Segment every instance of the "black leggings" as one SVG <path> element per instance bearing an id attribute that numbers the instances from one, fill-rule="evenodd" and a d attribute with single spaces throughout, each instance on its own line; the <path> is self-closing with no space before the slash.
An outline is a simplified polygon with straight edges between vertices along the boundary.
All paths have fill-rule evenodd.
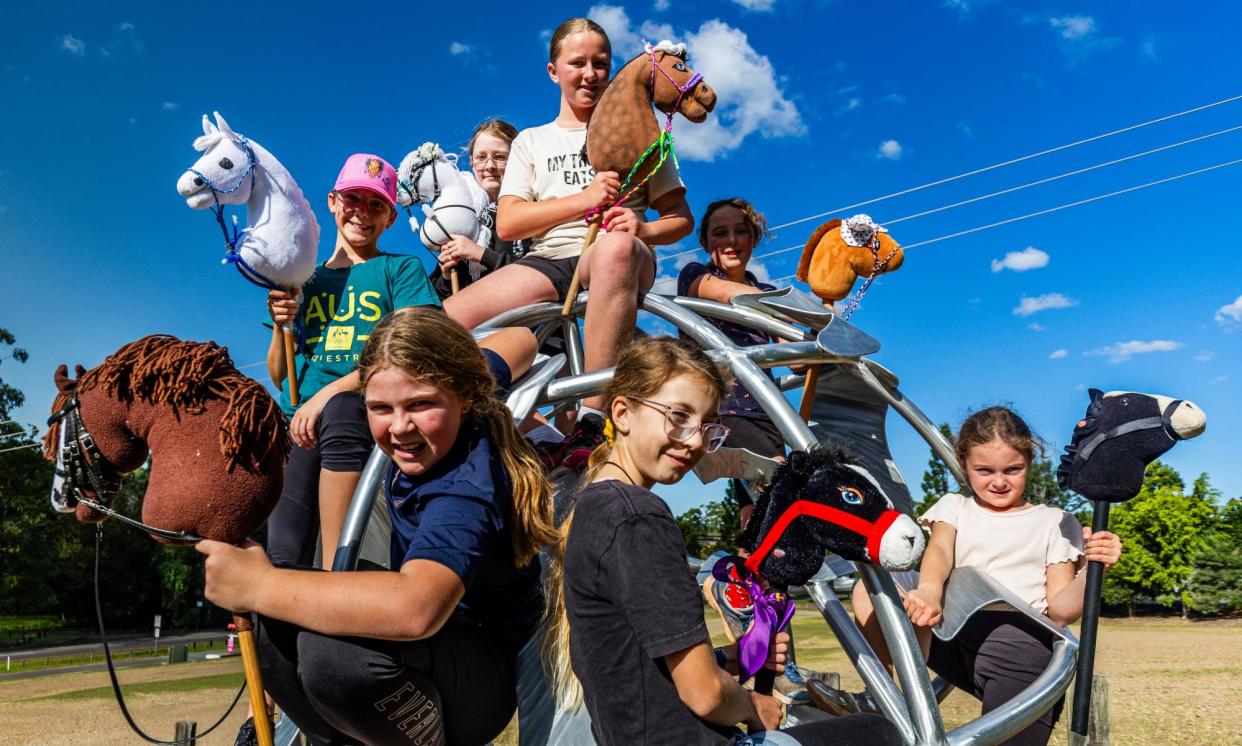
<path id="1" fill-rule="evenodd" d="M 1051 659 L 1051 632 L 1019 612 L 981 611 L 972 616 L 953 640 L 946 642 L 933 636 L 928 666 L 955 686 L 982 700 L 982 713 L 986 714 L 1009 701 L 1034 681 L 1044 670 Z M 1025 729 L 1004 742 L 1011 745 L 1042 746 L 1047 743 L 1064 704 L 1063 696 L 1053 707 Z"/>
<path id="2" fill-rule="evenodd" d="M 358 392 L 346 392 L 335 395 L 326 405 L 316 425 L 317 445 L 312 448 L 293 447 L 284 471 L 284 481 L 280 500 L 268 520 L 267 551 L 273 564 L 310 567 L 314 562 L 315 547 L 320 528 L 319 487 L 321 469 L 337 472 L 361 472 L 373 447 L 362 397 Z"/>
<path id="3" fill-rule="evenodd" d="M 857 714 L 816 722 L 806 723 L 779 730 L 780 734 L 794 738 L 800 746 L 842 746 L 846 744 L 853 746 L 902 746 L 903 742 L 896 726 L 882 716 L 871 714 Z"/>
<path id="4" fill-rule="evenodd" d="M 452 619 L 430 639 L 406 642 L 322 635 L 279 620 L 259 617 L 257 644 L 265 689 L 313 744 L 406 744 L 422 746 L 485 744 L 504 731 L 516 710 L 516 653 L 477 626 Z"/>

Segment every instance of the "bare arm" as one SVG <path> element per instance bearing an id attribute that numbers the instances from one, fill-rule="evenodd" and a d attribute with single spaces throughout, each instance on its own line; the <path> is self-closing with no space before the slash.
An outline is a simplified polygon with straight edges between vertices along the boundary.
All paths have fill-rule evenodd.
<path id="1" fill-rule="evenodd" d="M 266 359 L 269 375 L 277 388 L 281 387 L 287 375 L 287 368 L 284 353 L 282 327 L 292 323 L 296 315 L 298 307 L 297 295 L 300 291 L 296 289 L 291 292 L 280 290 L 269 291 L 267 302 L 268 312 L 273 321 L 273 333 Z"/>
<path id="2" fill-rule="evenodd" d="M 414 640 L 430 637 L 440 630 L 464 595 L 465 589 L 459 577 L 447 567 L 431 560 L 410 560 L 397 572 L 328 573 L 274 568 L 258 544 L 242 548 L 206 539 L 195 546 L 198 551 L 206 555 L 207 596 L 213 603 L 236 612 L 254 611 L 325 634 L 350 635 L 393 640 Z"/>
<path id="3" fill-rule="evenodd" d="M 697 717 L 714 724 L 728 726 L 744 723 L 753 731 L 769 729 L 778 726 L 781 712 L 780 705 L 775 699 L 746 690 L 718 666 L 709 643 L 705 640 L 695 646 L 663 656 L 669 670 L 680 699 Z"/>
<path id="4" fill-rule="evenodd" d="M 908 616 L 915 625 L 928 627 L 934 625 L 941 620 L 944 585 L 953 567 L 955 551 L 956 527 L 938 520 L 933 524 L 931 536 L 921 562 L 919 584 L 917 588 L 906 595 L 904 603 Z"/>
<path id="5" fill-rule="evenodd" d="M 690 296 L 727 304 L 735 296 L 750 293 L 760 292 L 758 288 L 745 284 L 719 278 L 709 273 L 705 273 L 691 283 L 688 289 Z"/>
<path id="6" fill-rule="evenodd" d="M 554 227 L 580 219 L 588 211 L 611 203 L 616 197 L 621 184 L 616 172 L 599 172 L 582 192 L 564 197 L 530 201 L 511 195 L 500 196 L 496 221 L 497 234 L 502 240 L 511 241 L 531 237 L 545 232 Z"/>
<path id="7" fill-rule="evenodd" d="M 1054 622 L 1061 625 L 1068 625 L 1079 619 L 1082 614 L 1084 600 L 1086 572 L 1076 572 L 1075 564 L 1067 561 L 1046 566 L 1046 592 L 1048 603 L 1048 616 Z M 1102 562 L 1106 571 L 1119 561 L 1122 545 L 1120 539 L 1113 533 L 1104 531 L 1094 534 L 1084 527 L 1084 552 L 1088 561 Z"/>
<path id="8" fill-rule="evenodd" d="M 647 246 L 668 245 L 675 243 L 691 233 L 694 227 L 694 219 L 685 197 L 687 191 L 680 187 L 662 195 L 651 204 L 651 208 L 660 216 L 655 220 L 643 223 L 636 234 Z"/>

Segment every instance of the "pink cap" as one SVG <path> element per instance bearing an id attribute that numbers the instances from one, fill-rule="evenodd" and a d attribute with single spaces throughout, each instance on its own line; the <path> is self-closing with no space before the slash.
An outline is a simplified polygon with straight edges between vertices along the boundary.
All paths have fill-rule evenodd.
<path id="1" fill-rule="evenodd" d="M 360 153 L 349 156 L 342 168 L 334 186 L 334 191 L 341 191 L 353 189 L 365 189 L 382 196 L 392 207 L 396 208 L 397 174 L 395 170 L 388 162 L 376 155 Z"/>

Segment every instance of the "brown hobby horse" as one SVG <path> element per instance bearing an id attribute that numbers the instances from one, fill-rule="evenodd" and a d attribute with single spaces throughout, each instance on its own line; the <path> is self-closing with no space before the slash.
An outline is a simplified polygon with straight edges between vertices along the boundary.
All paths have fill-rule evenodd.
<path id="1" fill-rule="evenodd" d="M 239 544 L 264 523 L 280 497 L 284 464 L 291 446 L 286 423 L 274 400 L 259 383 L 237 372 L 226 349 L 215 344 L 184 341 L 165 335 L 152 335 L 125 345 L 89 372 L 77 366 L 77 379 L 71 379 L 64 364 L 55 371 L 58 393 L 44 446 L 45 456 L 57 463 L 58 484 L 53 489 L 53 505 L 87 523 L 106 519 L 123 477 L 151 458 L 149 482 L 142 504 L 142 528 L 158 541 L 181 544 L 201 537 Z M 260 744 L 272 744 L 271 723 L 267 720 L 249 616 L 233 618 L 239 629 L 247 684 Z M 120 707 L 133 728 L 141 734 L 125 708 L 114 672 L 110 671 Z"/>

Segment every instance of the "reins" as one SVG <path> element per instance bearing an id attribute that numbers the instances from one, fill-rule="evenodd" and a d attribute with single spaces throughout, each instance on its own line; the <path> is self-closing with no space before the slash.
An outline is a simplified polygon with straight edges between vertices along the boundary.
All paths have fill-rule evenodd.
<path id="1" fill-rule="evenodd" d="M 862 299 L 878 275 L 882 273 L 896 253 L 900 250 L 900 246 L 895 247 L 882 261 L 879 257 L 879 248 L 881 244 L 879 237 L 879 231 L 877 231 L 868 247 L 873 254 L 873 266 L 871 272 L 864 280 L 840 314 L 842 318 L 848 320 L 860 305 Z"/>
<path id="2" fill-rule="evenodd" d="M 878 562 L 881 541 L 884 533 L 902 514 L 890 508 L 886 510 L 873 522 L 839 509 L 809 500 L 798 500 L 785 509 L 767 533 L 763 543 L 746 559 L 745 567 L 758 575 L 761 563 L 773 549 L 791 523 L 799 517 L 810 516 L 845 529 L 866 538 L 866 552 L 872 562 Z"/>

